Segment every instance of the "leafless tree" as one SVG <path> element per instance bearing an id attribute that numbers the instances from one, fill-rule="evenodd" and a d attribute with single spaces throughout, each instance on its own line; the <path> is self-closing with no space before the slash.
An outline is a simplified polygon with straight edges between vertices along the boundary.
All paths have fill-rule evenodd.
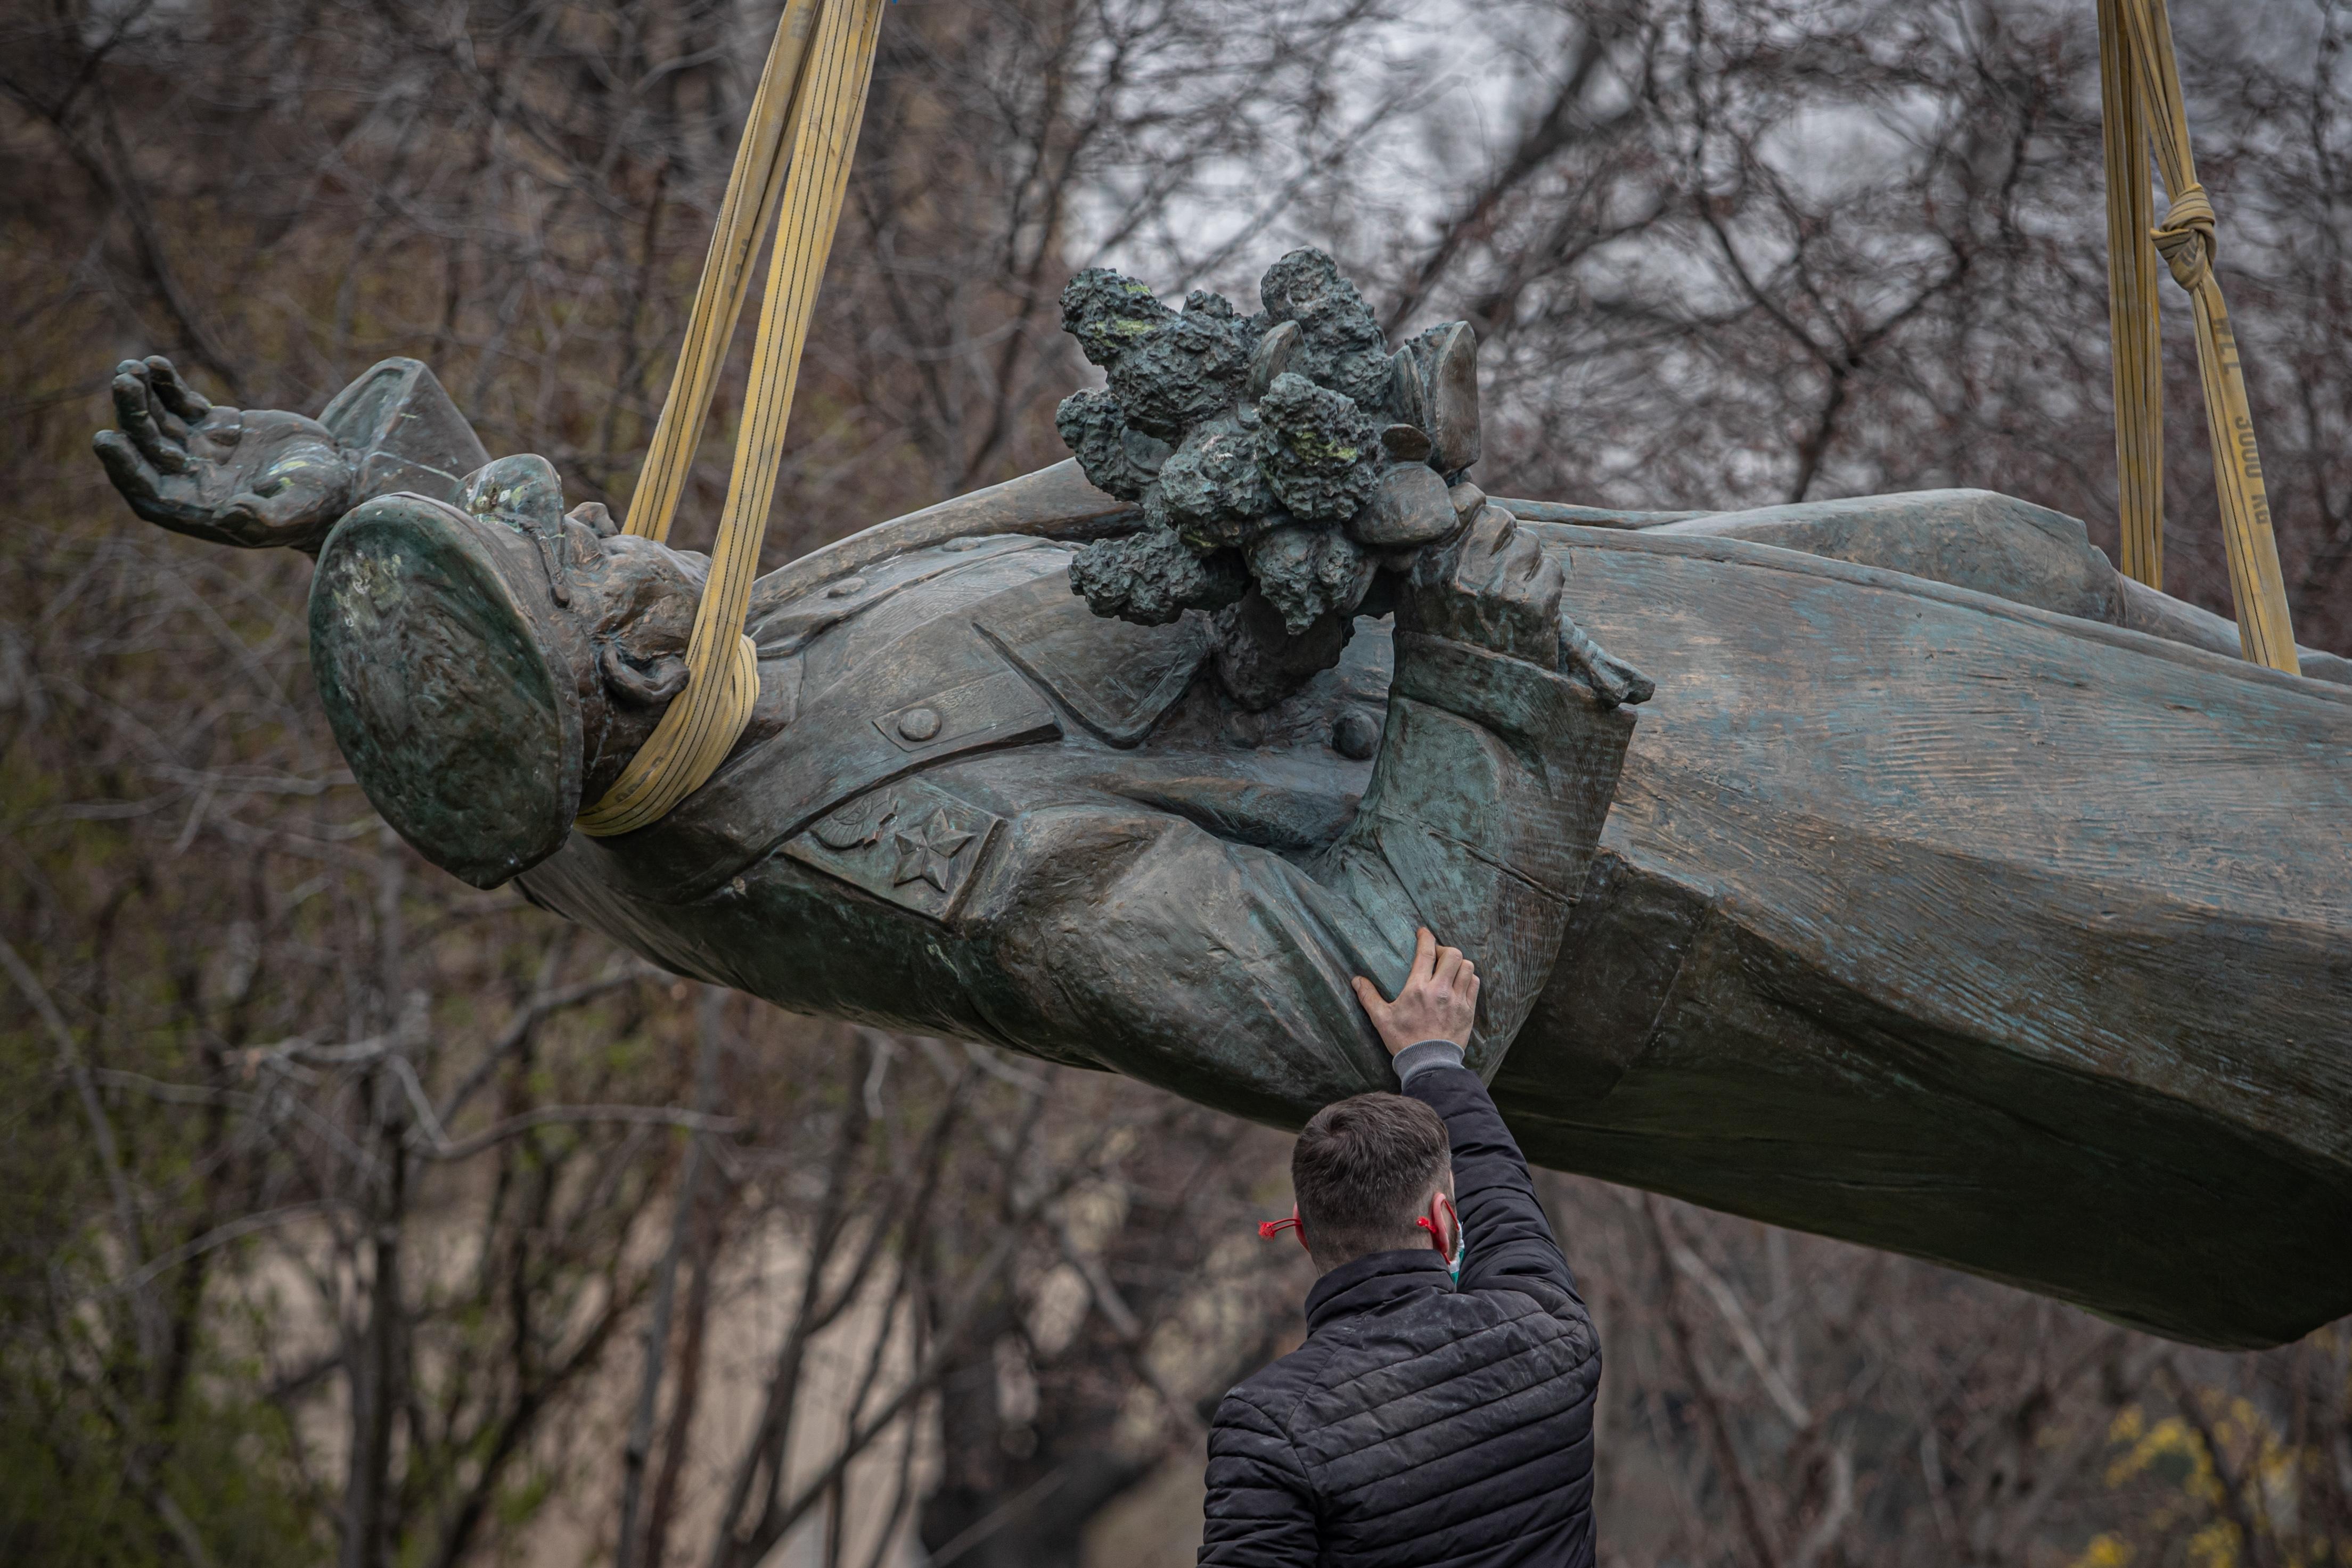
<path id="1" fill-rule="evenodd" d="M 310 408 L 383 354 L 430 360 L 498 450 L 547 453 L 577 498 L 623 498 L 658 402 L 773 5 L 769 0 L 26 0 L 0 14 L 0 399 L 12 526 L 0 548 L 0 1557 L 100 1563 L 485 1562 L 543 1552 L 728 1568 L 808 1541 L 828 1563 L 1080 1562 L 1105 1504 L 1196 1455 L 1204 1399 L 1297 1334 L 1305 1265 L 1245 1228 L 1282 1207 L 1283 1140 L 1113 1080 L 782 1015 L 681 985 L 520 904 L 457 888 L 392 841 L 343 770 L 308 691 L 298 559 L 209 552 L 131 521 L 87 455 L 111 361 L 161 349 L 240 401 Z M 1398 327 L 1466 314 L 1486 342 L 1492 488 L 1643 507 L 1717 507 L 1948 483 L 2005 488 L 2113 528 L 2091 10 L 2054 0 L 1531 0 L 1442 8 L 1370 0 L 979 0 L 894 8 L 772 529 L 779 555 L 1060 456 L 1050 409 L 1085 372 L 1061 346 L 1055 294 L 1075 267 L 1111 260 L 1171 290 L 1246 286 L 1287 245 L 1330 245 Z M 1609 1346 L 1601 1444 L 1603 1550 L 1614 1563 L 2321 1563 L 2352 1557 L 2352 1344 L 2340 1327 L 2265 1357 L 2192 1354 L 1977 1281 L 1568 1179 L 1554 1207 Z M 2341 644 L 2352 624 L 2352 275 L 2347 275 L 2343 5 L 2179 8 L 2185 68 L 2304 640 Z M 2174 334 L 2173 585 L 2227 609 L 2185 334 Z M 712 443 L 682 530 L 715 511 L 727 464 Z M 1190 1561 L 1181 1534 L 1111 1548 L 1122 1563 Z"/>
<path id="2" fill-rule="evenodd" d="M 1535 3 L 1497 8 L 1496 56 L 1478 94 L 1491 110 L 1490 145 L 1452 160 L 1461 179 L 1356 261 L 1388 277 L 1393 320 L 1464 313 L 1479 325 L 1502 420 L 1489 448 L 1490 488 L 1632 507 L 1716 508 L 1951 484 L 2001 489 L 2081 517 L 2113 549 L 2114 492 L 2095 34 L 2091 8 L 2053 0 L 1606 0 L 1597 5 Z M 2179 7 L 2181 50 L 2200 173 L 2224 213 L 2222 249 L 2300 628 L 2323 646 L 2352 631 L 2346 519 L 2346 299 L 2344 5 L 2284 0 L 2239 8 Z M 2228 612 L 2227 589 L 2186 316 L 2169 298 L 2168 587 Z"/>

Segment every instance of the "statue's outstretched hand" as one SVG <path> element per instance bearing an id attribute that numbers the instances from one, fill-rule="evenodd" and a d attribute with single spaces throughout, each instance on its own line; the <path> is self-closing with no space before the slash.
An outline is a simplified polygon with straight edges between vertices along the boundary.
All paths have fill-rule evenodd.
<path id="1" fill-rule="evenodd" d="M 1644 702 L 1654 694 L 1654 685 L 1640 671 L 1603 651 L 1562 608 L 1566 574 L 1533 533 L 1500 507 L 1483 507 L 1457 543 L 1425 552 L 1412 572 L 1412 601 L 1419 623 L 1432 632 L 1540 664 L 1577 677 L 1606 706 Z"/>
<path id="2" fill-rule="evenodd" d="M 139 516 L 173 531 L 240 547 L 289 546 L 314 551 L 346 508 L 352 484 L 352 466 L 324 426 L 310 419 L 280 411 L 238 411 L 212 404 L 185 382 L 167 359 L 157 356 L 119 365 L 112 385 L 119 430 L 99 431 L 93 444 L 112 481 Z"/>

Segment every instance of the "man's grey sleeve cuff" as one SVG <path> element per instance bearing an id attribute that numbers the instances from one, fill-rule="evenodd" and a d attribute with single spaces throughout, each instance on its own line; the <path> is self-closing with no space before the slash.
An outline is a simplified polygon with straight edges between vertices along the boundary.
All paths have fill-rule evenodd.
<path id="1" fill-rule="evenodd" d="M 1420 1072 L 1437 1067 L 1461 1067 L 1465 1063 L 1463 1046 L 1451 1040 L 1439 1039 L 1423 1041 L 1405 1048 L 1395 1055 L 1393 1063 L 1401 1087 Z"/>

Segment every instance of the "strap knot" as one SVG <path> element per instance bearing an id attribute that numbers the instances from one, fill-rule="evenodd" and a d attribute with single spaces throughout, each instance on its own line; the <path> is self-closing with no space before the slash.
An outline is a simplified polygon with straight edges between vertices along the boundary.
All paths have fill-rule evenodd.
<path id="1" fill-rule="evenodd" d="M 2189 183 L 2169 201 L 2164 219 L 2150 232 L 2153 242 L 2179 284 L 2186 290 L 2194 291 L 2210 277 L 2216 248 L 2216 214 L 2202 185 Z"/>

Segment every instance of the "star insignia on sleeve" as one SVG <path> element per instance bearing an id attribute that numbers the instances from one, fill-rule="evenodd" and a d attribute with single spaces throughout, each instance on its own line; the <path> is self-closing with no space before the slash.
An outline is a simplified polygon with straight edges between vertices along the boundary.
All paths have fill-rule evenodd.
<path id="1" fill-rule="evenodd" d="M 894 834 L 898 855 L 893 879 L 894 886 L 919 881 L 926 882 L 942 893 L 951 892 L 954 876 L 952 862 L 975 835 L 954 825 L 944 808 L 937 808 L 918 829 L 900 828 Z"/>

